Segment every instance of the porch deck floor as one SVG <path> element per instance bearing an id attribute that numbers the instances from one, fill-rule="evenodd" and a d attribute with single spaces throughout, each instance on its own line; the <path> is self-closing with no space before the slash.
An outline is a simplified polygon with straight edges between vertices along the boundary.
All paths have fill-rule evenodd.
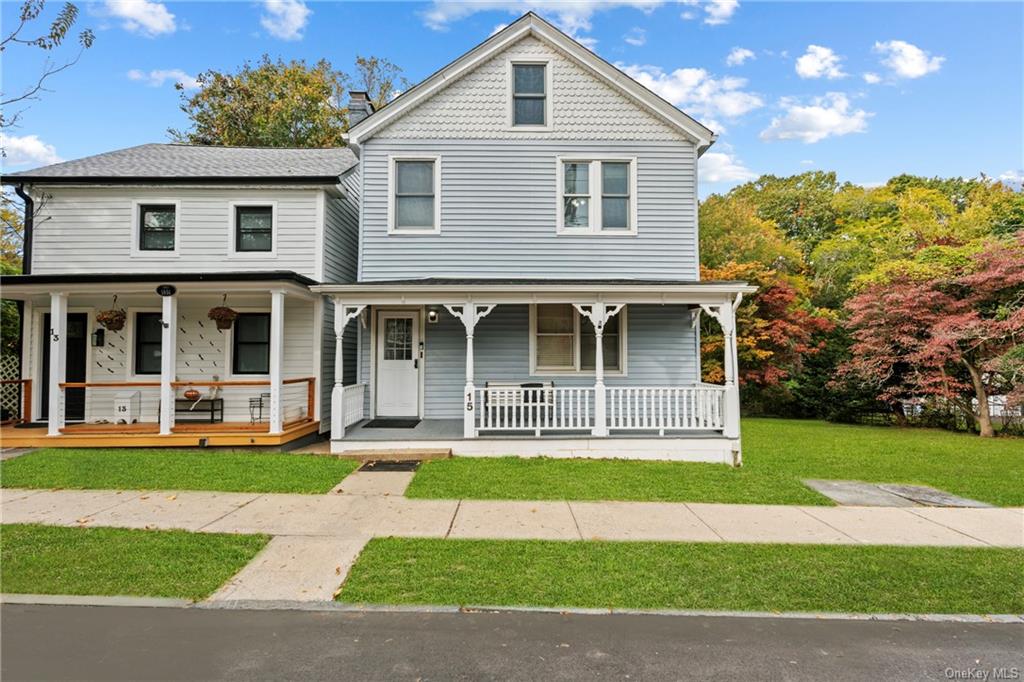
<path id="1" fill-rule="evenodd" d="M 247 422 L 229 422 L 209 424 L 195 423 L 184 423 L 176 425 L 171 435 L 159 435 L 159 426 L 153 422 L 128 425 L 100 424 L 68 424 L 59 436 L 47 436 L 47 426 L 14 427 L 8 426 L 0 427 L 0 448 L 30 447 L 194 447 L 202 445 L 199 440 L 204 439 L 207 446 L 279 446 L 317 432 L 320 421 L 302 420 L 285 424 L 283 434 L 270 434 L 268 424 L 251 424 Z"/>
<path id="2" fill-rule="evenodd" d="M 345 440 L 358 441 L 440 441 L 463 440 L 463 421 L 459 419 L 423 419 L 414 428 L 366 428 L 367 420 L 346 429 Z M 534 431 L 483 431 L 477 439 L 537 439 Z M 590 430 L 576 431 L 545 431 L 540 434 L 540 439 L 579 439 L 592 437 Z M 698 438 L 721 437 L 722 433 L 715 431 L 665 431 L 665 437 L 680 438 Z M 616 438 L 658 438 L 657 431 L 613 431 L 612 436 Z"/>

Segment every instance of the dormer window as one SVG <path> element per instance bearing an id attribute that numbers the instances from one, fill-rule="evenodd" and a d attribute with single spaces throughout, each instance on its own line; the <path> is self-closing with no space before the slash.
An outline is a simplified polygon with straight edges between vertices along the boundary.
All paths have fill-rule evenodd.
<path id="1" fill-rule="evenodd" d="M 510 82 L 510 119 L 512 128 L 541 129 L 549 129 L 551 113 L 550 102 L 550 64 L 546 62 L 510 62 L 509 78 Z"/>

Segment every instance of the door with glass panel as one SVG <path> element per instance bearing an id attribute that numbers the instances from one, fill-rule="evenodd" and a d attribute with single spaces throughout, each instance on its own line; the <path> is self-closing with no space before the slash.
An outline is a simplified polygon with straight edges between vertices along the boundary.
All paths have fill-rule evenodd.
<path id="1" fill-rule="evenodd" d="M 380 311 L 377 317 L 377 370 L 376 415 L 380 417 L 415 417 L 419 415 L 419 316 L 417 312 Z"/>

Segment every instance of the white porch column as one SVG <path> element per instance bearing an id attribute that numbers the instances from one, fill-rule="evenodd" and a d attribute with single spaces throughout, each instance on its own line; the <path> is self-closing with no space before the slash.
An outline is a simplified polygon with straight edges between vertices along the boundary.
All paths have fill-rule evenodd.
<path id="1" fill-rule="evenodd" d="M 335 341 L 334 386 L 332 390 L 331 411 L 331 440 L 339 440 L 344 438 L 346 426 L 345 422 L 344 387 L 344 363 L 343 340 L 345 328 L 351 320 L 359 316 L 365 308 L 365 305 L 347 306 L 339 299 L 334 299 L 334 327 Z"/>
<path id="2" fill-rule="evenodd" d="M 474 409 L 474 398 L 475 394 L 474 375 L 475 364 L 473 343 L 475 326 L 479 320 L 489 314 L 496 306 L 492 305 L 479 305 L 469 302 L 461 306 L 445 305 L 446 310 L 455 317 L 463 322 L 466 332 L 466 382 L 464 392 L 464 438 L 476 438 L 476 431 Z"/>
<path id="3" fill-rule="evenodd" d="M 48 436 L 59 436 L 65 423 L 64 416 L 65 395 L 59 384 L 66 382 L 66 342 L 68 301 L 66 292 L 51 292 L 49 343 L 50 343 L 50 356 L 48 384 Z"/>
<path id="4" fill-rule="evenodd" d="M 270 386 L 269 433 L 274 434 L 279 434 L 283 432 L 283 411 L 282 396 L 283 386 L 282 381 L 284 317 L 285 290 L 271 290 L 271 298 L 269 362 Z"/>
<path id="5" fill-rule="evenodd" d="M 740 439 L 740 405 L 738 381 L 738 360 L 735 313 L 742 299 L 742 294 L 738 293 L 735 299 L 718 305 L 701 305 L 702 309 L 718 321 L 723 333 L 724 359 L 723 365 L 725 390 L 725 409 L 723 435 L 732 439 Z"/>
<path id="6" fill-rule="evenodd" d="M 176 369 L 177 295 L 162 296 L 161 329 L 161 376 L 160 399 L 160 435 L 170 435 L 174 426 L 175 404 L 175 390 L 171 383 L 175 381 Z"/>
<path id="7" fill-rule="evenodd" d="M 575 308 L 592 322 L 595 330 L 595 380 L 594 425 L 591 434 L 596 437 L 604 437 L 608 436 L 606 400 L 606 389 L 604 381 L 603 352 L 603 330 L 607 321 L 619 313 L 624 306 L 620 305 L 609 306 L 602 302 L 598 302 L 589 306 L 574 304 Z"/>

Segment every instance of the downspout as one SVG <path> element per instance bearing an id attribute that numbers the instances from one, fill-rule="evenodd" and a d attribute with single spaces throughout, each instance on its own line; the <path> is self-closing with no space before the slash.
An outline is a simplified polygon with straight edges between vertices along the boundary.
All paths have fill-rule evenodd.
<path id="1" fill-rule="evenodd" d="M 24 184 L 15 185 L 15 192 L 24 201 L 23 237 L 22 274 L 31 274 L 32 251 L 33 237 L 34 209 L 34 202 L 30 195 L 24 191 Z"/>

